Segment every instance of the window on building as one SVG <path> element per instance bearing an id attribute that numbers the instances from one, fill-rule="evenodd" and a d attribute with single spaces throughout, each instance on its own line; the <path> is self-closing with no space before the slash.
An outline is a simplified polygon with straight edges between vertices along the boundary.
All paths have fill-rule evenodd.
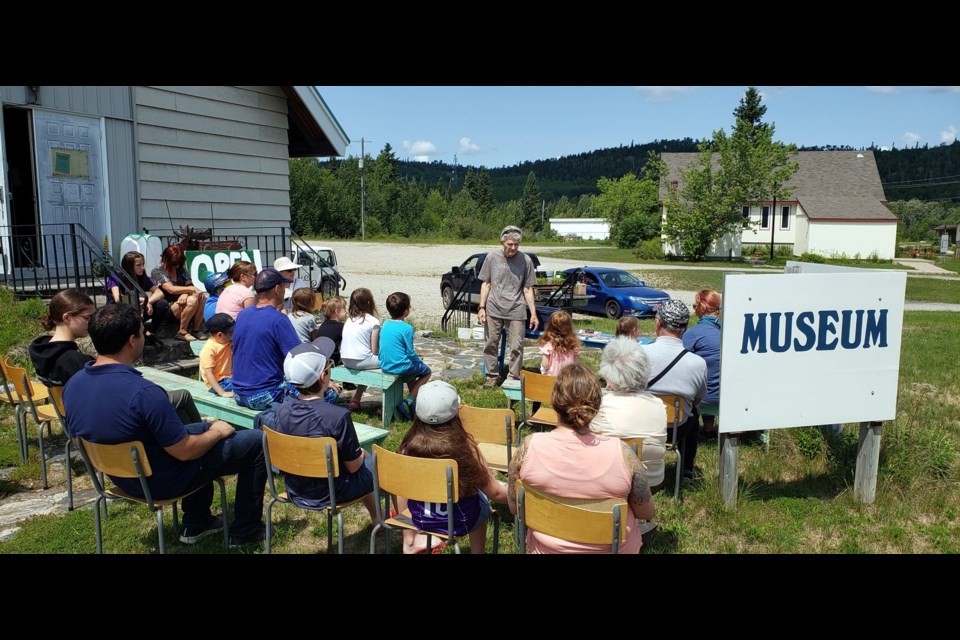
<path id="1" fill-rule="evenodd" d="M 750 207 L 748 206 L 743 206 L 742 209 L 742 214 L 743 218 L 749 218 L 750 216 Z"/>
<path id="2" fill-rule="evenodd" d="M 781 211 L 780 226 L 781 229 L 789 229 L 790 223 L 790 206 L 783 206 Z"/>
<path id="3" fill-rule="evenodd" d="M 763 206 L 761 209 L 761 229 L 770 229 L 770 206 Z"/>

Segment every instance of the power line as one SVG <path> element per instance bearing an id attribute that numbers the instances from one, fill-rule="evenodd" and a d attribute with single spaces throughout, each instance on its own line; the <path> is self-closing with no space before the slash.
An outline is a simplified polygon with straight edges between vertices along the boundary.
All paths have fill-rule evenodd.
<path id="1" fill-rule="evenodd" d="M 912 183 L 925 182 L 929 183 L 930 181 L 937 180 L 943 180 L 955 178 L 960 178 L 960 175 L 952 175 L 948 176 L 940 176 L 933 178 L 924 178 L 910 179 L 898 181 L 887 182 L 883 182 L 884 186 L 891 185 L 896 185 Z"/>
<path id="2" fill-rule="evenodd" d="M 911 184 L 896 186 L 898 185 L 891 185 L 891 183 L 883 184 L 883 188 L 891 187 L 889 188 L 896 189 L 923 188 L 949 185 L 954 184 L 960 184 L 960 180 L 950 180 L 952 181 L 940 182 L 933 182 L 921 184 Z"/>

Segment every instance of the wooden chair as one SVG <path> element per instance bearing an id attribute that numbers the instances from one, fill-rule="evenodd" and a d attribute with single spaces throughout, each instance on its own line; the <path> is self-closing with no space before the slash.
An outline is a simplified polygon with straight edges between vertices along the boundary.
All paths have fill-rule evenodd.
<path id="1" fill-rule="evenodd" d="M 152 469 L 141 441 L 133 441 L 114 444 L 93 443 L 79 437 L 79 448 L 89 475 L 99 496 L 94 508 L 97 548 L 97 554 L 103 554 L 100 508 L 101 502 L 106 509 L 106 502 L 111 499 L 120 499 L 148 506 L 156 514 L 159 545 L 159 552 L 165 555 L 165 544 L 163 526 L 163 507 L 168 505 L 172 506 L 174 530 L 175 536 L 179 529 L 177 502 L 200 490 L 202 486 L 175 497 L 159 500 L 153 498 L 146 479 L 152 475 Z M 118 487 L 105 488 L 97 472 L 113 477 L 124 478 L 138 478 L 144 494 L 143 499 L 127 493 Z M 223 542 L 225 551 L 229 544 L 225 484 L 222 477 L 214 480 L 219 486 L 221 498 L 221 515 L 223 523 Z"/>
<path id="2" fill-rule="evenodd" d="M 287 492 L 277 492 L 274 467 L 283 473 L 314 478 L 327 479 L 330 501 L 327 506 L 316 510 L 324 510 L 327 515 L 328 553 L 332 547 L 332 516 L 337 515 L 338 553 L 343 555 L 343 522 L 342 509 L 362 501 L 361 497 L 345 503 L 338 503 L 336 497 L 335 480 L 340 474 L 336 440 L 331 437 L 308 437 L 283 434 L 263 425 L 263 445 L 270 497 L 266 509 L 266 553 L 270 555 L 272 531 L 271 516 L 273 505 L 278 502 L 290 504 L 306 510 L 310 508 L 294 504 L 289 498 Z"/>
<path id="3" fill-rule="evenodd" d="M 42 486 L 44 490 L 49 488 L 47 476 L 44 440 L 44 426 L 48 435 L 52 435 L 52 422 L 59 419 L 57 413 L 50 404 L 40 404 L 37 398 L 38 394 L 45 401 L 50 399 L 51 392 L 49 388 L 39 384 L 35 387 L 29 377 L 25 368 L 13 366 L 10 362 L 6 364 L 6 371 L 14 385 L 16 391 L 21 400 L 20 431 L 24 460 L 27 455 L 27 419 L 31 417 L 38 426 L 38 441 L 40 456 Z"/>
<path id="4" fill-rule="evenodd" d="M 0 358 L 0 373 L 3 379 L 4 395 L 3 401 L 15 406 L 15 424 L 21 462 L 26 462 L 28 454 L 26 419 L 29 413 L 26 397 L 20 392 L 21 384 L 21 375 L 27 371 L 23 367 L 18 367 L 8 358 Z M 34 385 L 31 382 L 30 389 L 32 393 L 31 398 L 34 404 L 45 403 L 49 397 L 49 389 L 41 383 Z M 9 385 L 13 385 L 14 391 L 10 391 Z"/>
<path id="5" fill-rule="evenodd" d="M 464 430 L 471 434 L 476 442 L 488 465 L 492 470 L 507 473 L 512 456 L 512 446 L 515 436 L 513 427 L 514 413 L 511 409 L 495 408 L 479 408 L 461 404 L 459 408 L 458 415 Z"/>
<path id="6" fill-rule="evenodd" d="M 460 548 L 455 536 L 419 529 L 413 522 L 409 510 L 391 517 L 386 517 L 385 512 L 388 508 L 390 496 L 399 496 L 423 502 L 445 504 L 447 516 L 447 531 L 454 531 L 454 504 L 459 501 L 458 463 L 452 459 L 437 459 L 421 458 L 394 453 L 373 444 L 373 468 L 377 518 L 371 535 L 370 554 L 376 553 L 376 535 L 381 529 L 387 532 L 387 548 L 389 553 L 389 531 L 396 529 L 410 529 L 427 536 L 426 547 L 432 548 L 432 537 L 453 541 L 455 553 L 460 554 Z M 494 525 L 493 553 L 498 553 L 499 537 L 499 519 L 492 513 Z"/>
<path id="7" fill-rule="evenodd" d="M 521 554 L 526 554 L 526 531 L 528 527 L 538 532 L 572 542 L 587 544 L 611 544 L 611 554 L 618 554 L 620 545 L 626 540 L 628 519 L 634 517 L 625 499 L 601 499 L 593 500 L 556 497 L 523 485 L 522 481 L 517 481 L 518 501 L 518 542 Z"/>
<path id="8" fill-rule="evenodd" d="M 682 469 L 682 455 L 678 438 L 678 431 L 679 427 L 685 420 L 685 398 L 677 394 L 655 394 L 654 395 L 660 399 L 664 404 L 666 408 L 668 429 L 672 426 L 673 434 L 671 443 L 665 443 L 665 450 L 669 452 L 674 452 L 677 457 L 677 462 L 675 484 L 675 500 L 679 500 Z"/>
<path id="9" fill-rule="evenodd" d="M 644 439 L 641 437 L 625 437 L 620 439 L 629 445 L 638 458 L 642 460 L 642 455 Z"/>
<path id="10" fill-rule="evenodd" d="M 556 380 L 556 376 L 550 376 L 523 370 L 520 372 L 521 388 L 521 422 L 517 429 L 517 442 L 519 446 L 520 431 L 523 426 L 546 428 L 556 428 L 558 419 L 556 412 L 550 407 L 543 406 L 551 402 L 552 391 Z M 528 416 L 526 404 L 528 400 L 541 404 L 533 414 Z"/>

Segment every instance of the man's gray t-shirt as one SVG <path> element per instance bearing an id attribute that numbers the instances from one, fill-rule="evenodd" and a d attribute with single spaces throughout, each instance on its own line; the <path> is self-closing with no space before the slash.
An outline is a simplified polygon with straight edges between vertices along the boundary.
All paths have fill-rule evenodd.
<path id="1" fill-rule="evenodd" d="M 647 388 L 648 392 L 659 394 L 678 394 L 685 397 L 684 416 L 691 416 L 693 401 L 701 399 L 706 395 L 707 367 L 706 362 L 701 356 L 688 352 L 654 385 Z M 641 346 L 649 357 L 651 378 L 655 377 L 669 365 L 684 348 L 680 339 L 670 336 L 658 336 L 654 343 Z"/>
<path id="2" fill-rule="evenodd" d="M 526 321 L 526 303 L 523 296 L 523 288 L 533 286 L 536 282 L 536 273 L 532 261 L 526 254 L 519 252 L 509 259 L 504 256 L 502 248 L 489 252 L 482 265 L 478 276 L 481 281 L 490 283 L 491 289 L 486 302 L 486 312 L 488 316 L 508 320 Z"/>

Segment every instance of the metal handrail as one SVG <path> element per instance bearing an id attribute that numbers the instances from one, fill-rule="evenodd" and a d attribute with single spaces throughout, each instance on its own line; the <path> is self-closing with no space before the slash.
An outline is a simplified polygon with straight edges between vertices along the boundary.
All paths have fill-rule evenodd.
<path id="1" fill-rule="evenodd" d="M 450 307 L 447 308 L 441 320 L 441 330 L 447 331 L 448 324 L 455 314 L 460 314 L 458 318 L 457 327 L 467 327 L 471 326 L 470 319 L 470 304 L 468 300 L 464 300 L 465 296 L 469 294 L 469 291 L 473 282 L 476 278 L 475 272 L 471 271 L 466 278 L 452 299 Z"/>

